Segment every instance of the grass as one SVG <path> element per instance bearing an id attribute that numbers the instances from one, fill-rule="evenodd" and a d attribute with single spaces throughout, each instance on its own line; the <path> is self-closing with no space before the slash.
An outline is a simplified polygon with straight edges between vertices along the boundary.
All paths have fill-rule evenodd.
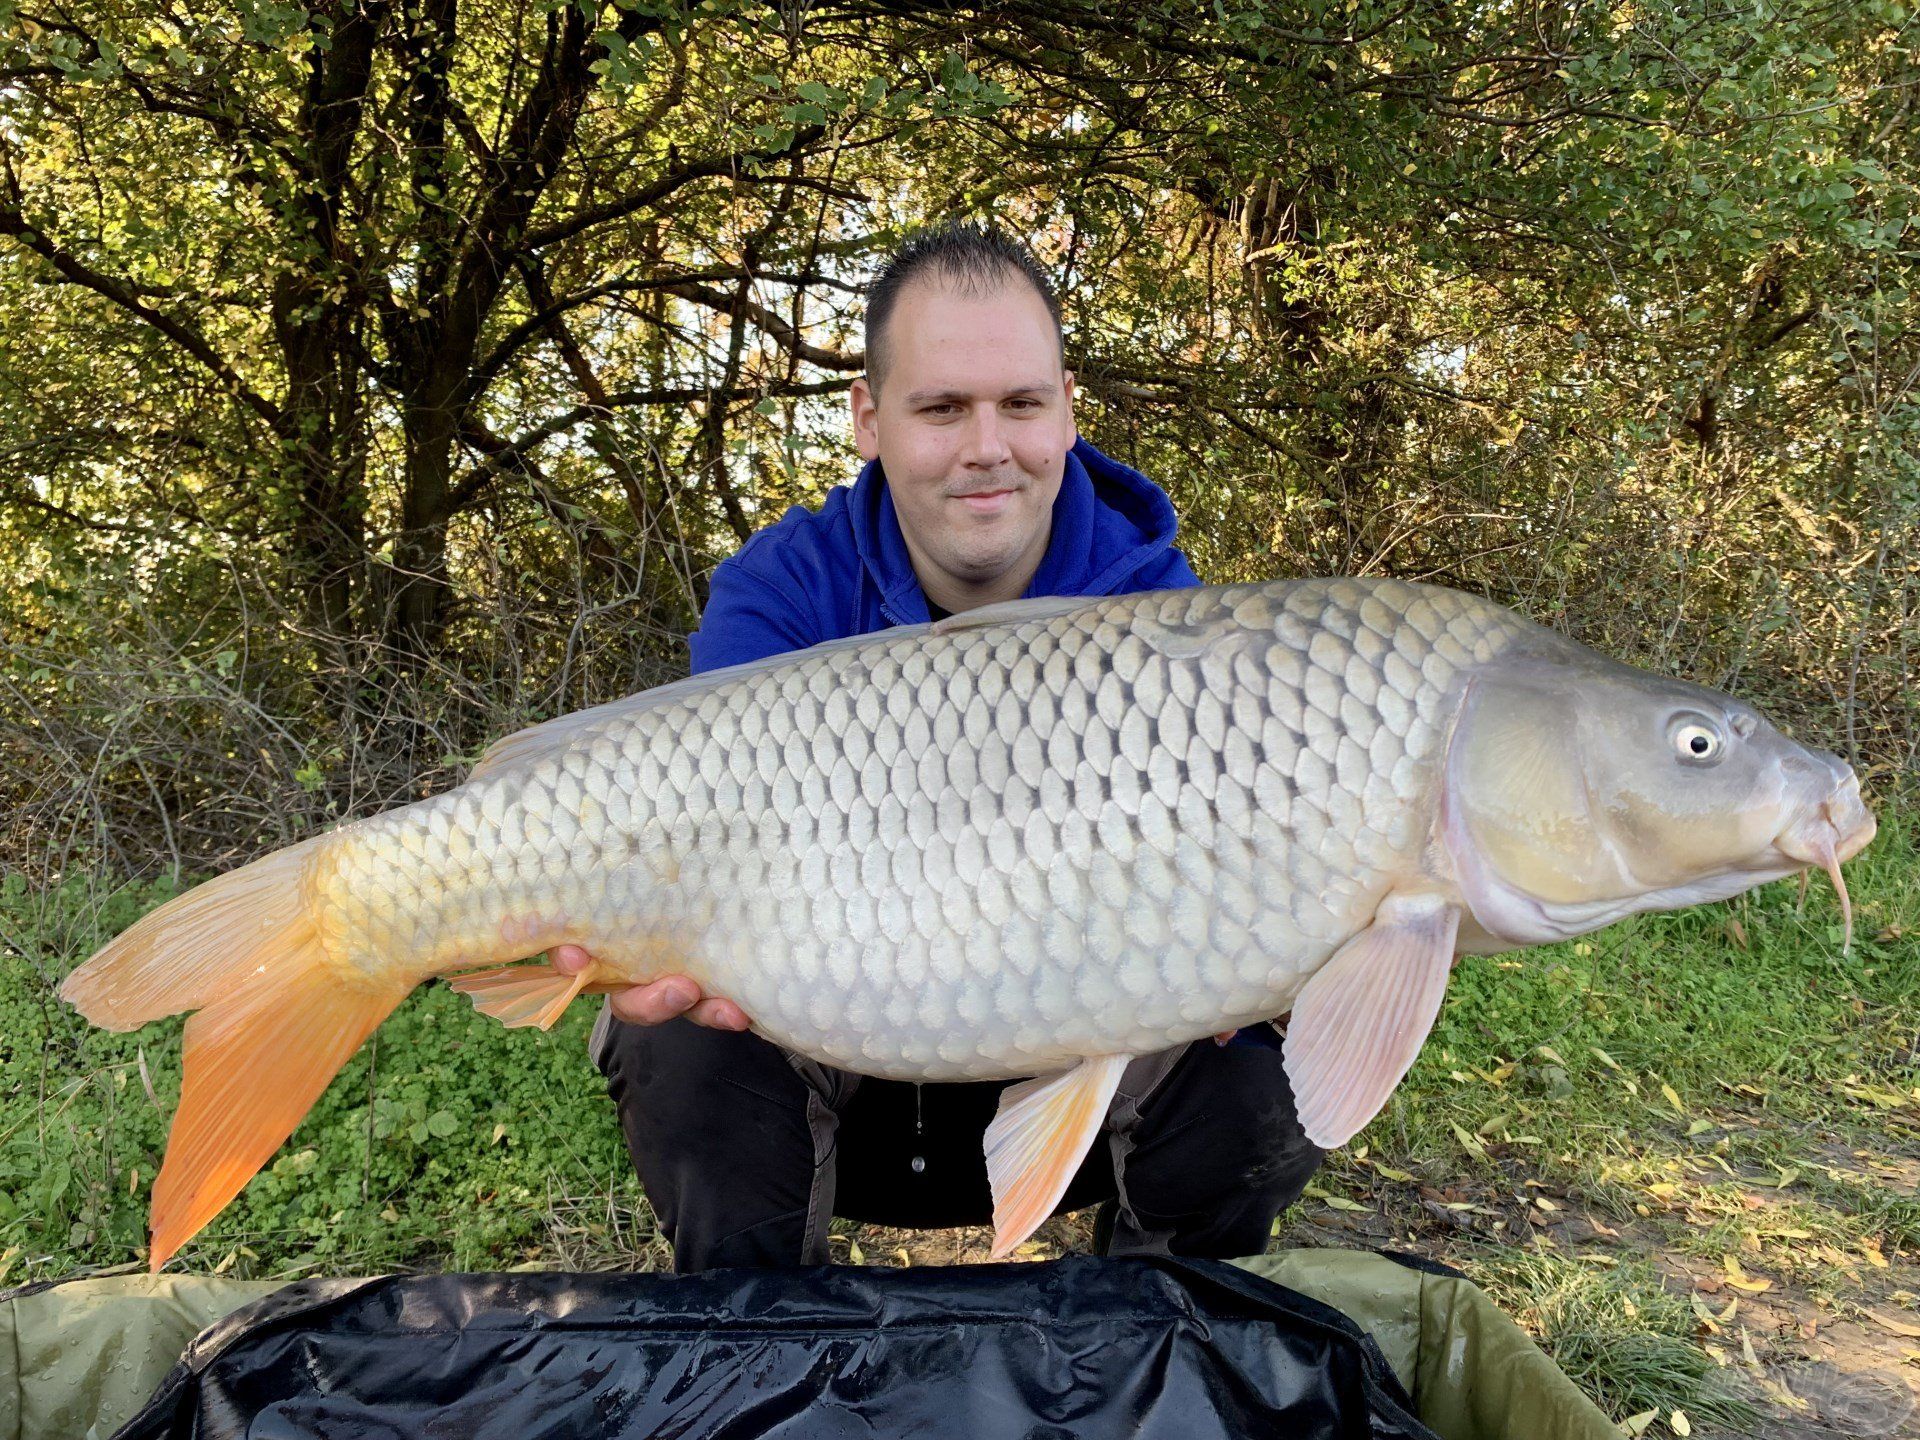
<path id="1" fill-rule="evenodd" d="M 1800 909 L 1786 884 L 1678 914 L 1641 917 L 1580 941 L 1509 957 L 1465 958 L 1457 969 L 1439 1026 L 1387 1111 L 1331 1162 L 1282 1227 L 1282 1238 L 1422 1248 L 1474 1273 L 1617 1418 L 1686 1411 L 1700 1424 L 1740 1428 L 1741 1391 L 1716 1373 L 1794 1356 L 1744 1318 L 1759 1310 L 1775 1329 L 1858 1323 L 1912 1306 L 1920 1235 L 1920 972 L 1920 810 L 1908 804 L 1884 813 L 1881 839 L 1849 867 L 1858 920 L 1852 953 L 1841 954 L 1838 905 L 1821 885 Z M 584 1047 L 593 1007 L 579 1005 L 552 1033 L 504 1032 L 438 984 L 413 995 L 329 1089 L 280 1156 L 180 1257 L 186 1269 L 271 1277 L 400 1270 L 663 1265 L 666 1251 L 630 1169 L 612 1108 Z M 92 1030 L 51 993 L 60 975 L 169 892 L 163 887 L 105 888 L 91 876 L 37 892 L 10 877 L 0 896 L 0 1280 L 8 1284 L 141 1257 L 147 1201 L 178 1084 L 178 1019 L 123 1036 Z M 848 1257 L 921 1261 L 920 1239 L 842 1228 Z M 1889 1364 L 1920 1342 L 1887 1331 Z M 1035 1254 L 1079 1234 L 1068 1227 Z"/>
<path id="2" fill-rule="evenodd" d="M 1681 1411 L 1693 1422 L 1743 1430 L 1758 1418 L 1758 1408 L 1694 1340 L 1697 1320 L 1688 1304 L 1666 1288 L 1655 1269 L 1643 1260 L 1601 1268 L 1543 1252 L 1515 1249 L 1490 1256 L 1477 1267 L 1477 1279 L 1490 1296 L 1539 1340 L 1563 1371 L 1615 1417 Z"/>
<path id="3" fill-rule="evenodd" d="M 341 1073 L 278 1156 L 181 1256 L 183 1268 L 273 1278 L 425 1268 L 500 1269 L 547 1255 L 581 1223 L 574 1197 L 612 1186 L 629 1213 L 645 1210 L 610 1103 L 584 1049 L 592 1008 L 579 1005 L 549 1033 L 507 1033 L 438 983 L 412 995 Z M 92 1029 L 51 993 L 56 980 L 97 945 L 170 893 L 162 886 L 103 892 L 88 879 L 36 894 L 13 880 L 0 883 L 0 943 L 17 954 L 0 971 L 0 1281 L 9 1283 L 133 1260 L 143 1254 L 148 1192 L 160 1160 L 179 1083 L 179 1018 L 121 1036 Z"/>

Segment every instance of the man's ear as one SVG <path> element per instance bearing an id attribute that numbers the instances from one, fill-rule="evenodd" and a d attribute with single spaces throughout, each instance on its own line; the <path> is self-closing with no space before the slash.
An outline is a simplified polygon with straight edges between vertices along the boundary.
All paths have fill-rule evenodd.
<path id="1" fill-rule="evenodd" d="M 1078 440 L 1077 425 L 1074 419 L 1073 408 L 1075 393 L 1075 378 L 1072 370 L 1063 370 L 1063 390 L 1065 399 L 1067 427 L 1068 431 L 1067 446 L 1069 450 Z"/>
<path id="2" fill-rule="evenodd" d="M 863 460 L 872 461 L 879 458 L 879 446 L 877 422 L 877 400 L 865 376 L 853 380 L 850 392 L 850 401 L 856 446 Z"/>

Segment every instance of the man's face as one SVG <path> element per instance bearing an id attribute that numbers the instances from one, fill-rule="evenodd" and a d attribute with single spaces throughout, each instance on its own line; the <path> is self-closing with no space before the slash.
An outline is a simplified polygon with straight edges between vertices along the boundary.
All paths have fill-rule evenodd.
<path id="1" fill-rule="evenodd" d="M 956 292 L 936 278 L 916 282 L 901 293 L 885 330 L 887 362 L 878 398 L 863 379 L 852 387 L 856 439 L 863 458 L 881 460 L 904 536 L 923 585 L 941 603 L 1017 597 L 1044 555 L 1067 452 L 1075 442 L 1072 374 L 1062 369 L 1055 329 L 1043 299 L 1017 277 L 989 292 Z M 1011 595 L 994 593 L 1015 580 Z"/>

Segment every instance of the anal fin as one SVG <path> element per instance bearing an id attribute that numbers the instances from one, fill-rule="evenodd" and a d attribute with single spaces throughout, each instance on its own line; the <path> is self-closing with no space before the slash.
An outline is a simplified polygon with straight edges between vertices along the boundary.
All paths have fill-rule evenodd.
<path id="1" fill-rule="evenodd" d="M 1325 1150 L 1345 1144 L 1379 1112 L 1418 1054 L 1437 1017 L 1452 964 L 1460 911 L 1438 896 L 1387 896 L 1369 928 L 1347 942 L 1306 984 L 1290 1012 L 1282 1055 L 1306 1137 Z"/>
<path id="2" fill-rule="evenodd" d="M 996 1115 L 985 1132 L 985 1153 L 994 1206 L 995 1236 L 990 1258 L 1002 1259 L 1052 1214 L 1098 1133 L 1130 1056 L 1091 1056 L 1063 1074 L 1025 1081 L 1004 1090 Z"/>
<path id="3" fill-rule="evenodd" d="M 477 1010 L 514 1029 L 533 1025 L 546 1031 L 559 1019 L 571 1001 L 581 994 L 603 993 L 624 987 L 620 982 L 592 981 L 592 968 L 573 976 L 565 975 L 546 963 L 503 966 L 454 977 L 449 982 L 450 988 L 471 998 Z"/>

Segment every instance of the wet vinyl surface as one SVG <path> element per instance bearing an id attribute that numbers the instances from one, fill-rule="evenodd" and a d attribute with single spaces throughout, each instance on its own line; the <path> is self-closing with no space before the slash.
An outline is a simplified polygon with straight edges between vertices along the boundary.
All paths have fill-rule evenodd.
<path id="1" fill-rule="evenodd" d="M 1373 1344 L 1336 1310 L 1221 1263 L 1139 1259 L 1121 1262 L 1072 1257 L 1054 1263 L 899 1270 L 828 1268 L 781 1272 L 718 1271 L 696 1276 L 518 1274 L 406 1277 L 368 1282 L 342 1297 L 293 1286 L 233 1315 L 203 1335 L 119 1440 L 215 1440 L 244 1436 L 275 1440 L 426 1440 L 430 1437 L 695 1437 L 1016 1436 L 1047 1440 L 1213 1436 L 1430 1440 Z"/>

